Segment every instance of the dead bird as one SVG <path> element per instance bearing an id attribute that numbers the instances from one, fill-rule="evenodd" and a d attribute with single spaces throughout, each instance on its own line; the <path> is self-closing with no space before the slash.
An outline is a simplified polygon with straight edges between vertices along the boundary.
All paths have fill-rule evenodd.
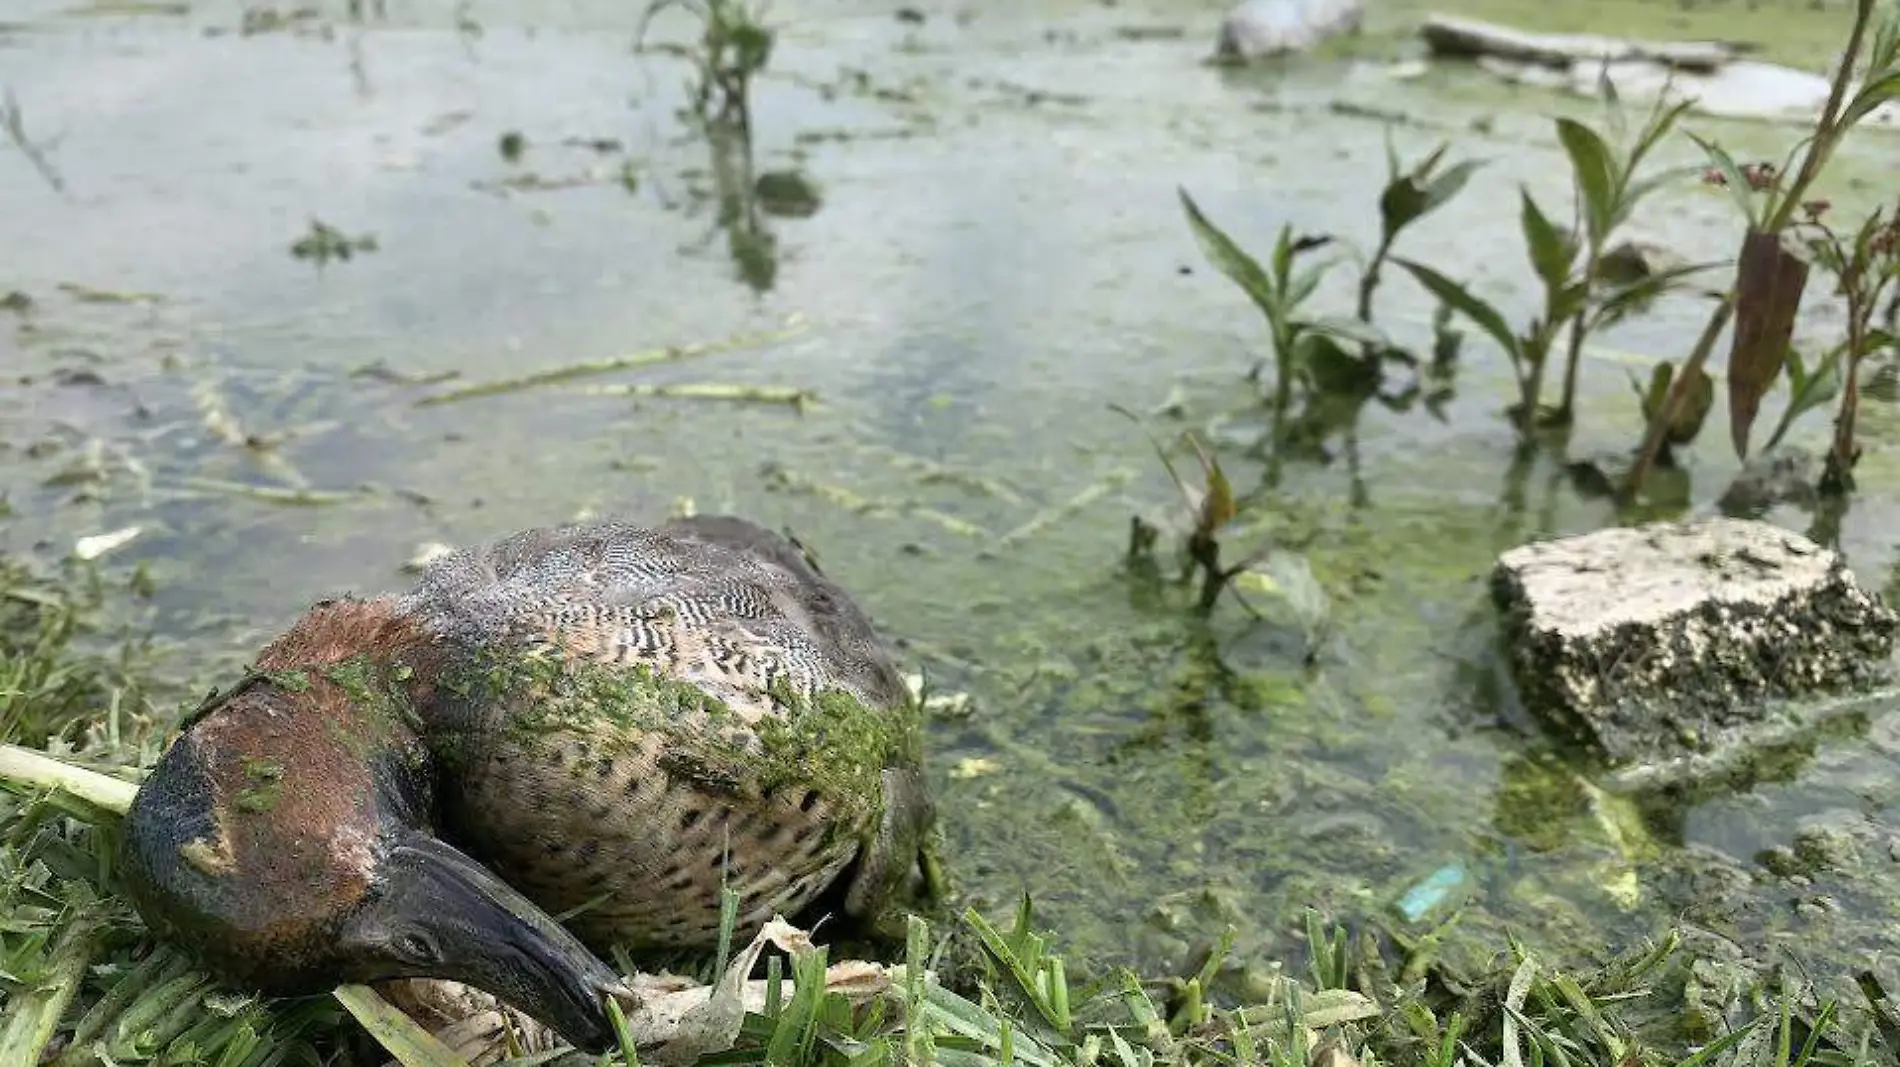
<path id="1" fill-rule="evenodd" d="M 426 977 L 459 981 L 500 997 L 591 1052 L 614 1043 L 604 1000 L 621 982 L 596 954 L 617 943 L 631 949 L 714 945 L 723 884 L 739 895 L 739 934 L 839 894 L 846 915 L 871 916 L 919 873 L 935 812 L 921 771 L 920 712 L 888 649 L 857 605 L 790 541 L 739 518 L 697 516 L 646 528 L 613 521 L 531 530 L 439 558 L 408 595 L 322 600 L 264 650 L 242 681 L 199 707 L 139 790 L 125 823 L 122 872 L 132 901 L 154 931 L 192 950 L 226 979 L 276 996 L 322 993 L 340 983 Z"/>

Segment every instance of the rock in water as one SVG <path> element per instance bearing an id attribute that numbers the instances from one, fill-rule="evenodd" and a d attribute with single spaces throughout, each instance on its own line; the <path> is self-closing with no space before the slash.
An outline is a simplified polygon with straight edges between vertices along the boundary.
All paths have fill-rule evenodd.
<path id="1" fill-rule="evenodd" d="M 1714 518 L 1602 531 L 1516 547 L 1498 558 L 1492 590 L 1504 612 L 1513 670 L 1527 706 L 1621 766 L 1712 753 L 1791 725 L 1789 711 L 1771 702 L 1862 688 L 1889 676 L 1897 618 L 1875 593 L 1859 587 L 1840 555 L 1778 526 L 1751 520 Z"/>
<path id="2" fill-rule="evenodd" d="M 1285 53 L 1305 51 L 1326 38 L 1360 29 L 1364 13 L 1364 0 L 1244 0 L 1223 19 L 1216 48 L 1217 58 L 1231 62 L 1245 62 Z"/>

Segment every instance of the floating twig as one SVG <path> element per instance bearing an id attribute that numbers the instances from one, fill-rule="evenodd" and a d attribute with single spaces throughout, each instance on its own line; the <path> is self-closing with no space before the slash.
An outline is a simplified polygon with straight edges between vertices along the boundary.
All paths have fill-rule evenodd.
<path id="1" fill-rule="evenodd" d="M 1010 547 L 1040 533 L 1049 527 L 1074 515 L 1133 479 L 1134 472 L 1127 468 L 1117 468 L 1100 480 L 1082 490 L 1066 501 L 1040 512 L 1028 521 L 998 538 L 994 546 L 998 550 Z"/>
<path id="2" fill-rule="evenodd" d="M 64 194 L 66 190 L 62 177 L 50 161 L 44 148 L 31 140 L 25 131 L 23 113 L 10 86 L 4 92 L 4 99 L 0 103 L 0 126 L 4 127 L 8 137 L 44 179 L 56 192 Z"/>
<path id="3" fill-rule="evenodd" d="M 920 480 L 926 484 L 937 483 L 948 484 L 1017 505 L 1026 503 L 1023 497 L 1010 487 L 999 480 L 971 471 L 963 470 L 922 457 L 896 450 L 878 449 L 893 466 L 920 475 Z"/>
<path id="4" fill-rule="evenodd" d="M 590 396 L 717 400 L 747 403 L 764 403 L 787 404 L 801 409 L 817 397 L 813 391 L 793 387 L 753 386 L 724 383 L 684 383 L 670 384 L 630 383 L 579 387 L 574 391 Z"/>
<path id="5" fill-rule="evenodd" d="M 803 331 L 802 325 L 794 323 L 778 330 L 752 334 L 742 334 L 720 340 L 649 349 L 618 357 L 574 363 L 517 377 L 472 384 L 416 400 L 416 406 L 425 407 L 525 390 L 588 376 L 672 362 L 729 350 L 785 340 Z"/>
<path id="6" fill-rule="evenodd" d="M 989 532 L 980 526 L 911 500 L 878 501 L 865 497 L 846 487 L 817 481 L 791 472 L 773 463 L 765 469 L 764 474 L 770 488 L 818 497 L 848 512 L 869 517 L 907 516 L 930 522 L 953 534 L 979 540 L 989 538 Z"/>
<path id="7" fill-rule="evenodd" d="M 294 506 L 333 506 L 359 501 L 368 495 L 364 490 L 329 490 L 257 485 L 191 476 L 181 483 L 187 488 L 243 498 L 265 503 Z"/>

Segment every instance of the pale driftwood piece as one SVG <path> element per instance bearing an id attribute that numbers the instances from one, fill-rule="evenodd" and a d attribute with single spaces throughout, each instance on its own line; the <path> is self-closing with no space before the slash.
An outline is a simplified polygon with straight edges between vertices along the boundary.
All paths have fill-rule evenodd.
<path id="1" fill-rule="evenodd" d="M 1563 69 L 1582 63 L 1645 61 L 1682 71 L 1712 72 L 1738 56 L 1735 46 L 1713 41 L 1681 42 L 1628 40 L 1587 34 L 1548 34 L 1531 32 L 1481 20 L 1434 13 L 1422 22 L 1419 32 L 1435 56 L 1464 58 L 1495 57 Z"/>

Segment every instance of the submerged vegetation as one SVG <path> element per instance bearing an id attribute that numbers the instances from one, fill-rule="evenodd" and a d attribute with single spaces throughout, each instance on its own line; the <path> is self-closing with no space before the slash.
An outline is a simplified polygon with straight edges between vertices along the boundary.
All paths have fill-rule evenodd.
<path id="1" fill-rule="evenodd" d="M 1379 205 L 1380 239 L 1361 269 L 1356 321 L 1329 318 L 1306 308 L 1325 275 L 1344 260 L 1302 261 L 1302 256 L 1335 243 L 1330 235 L 1299 237 L 1283 227 L 1264 266 L 1206 217 L 1184 190 L 1181 195 L 1189 223 L 1211 263 L 1240 286 L 1267 319 L 1276 374 L 1270 404 L 1282 442 L 1300 422 L 1291 415 L 1296 392 L 1310 405 L 1328 393 L 1366 391 L 1388 363 L 1422 366 L 1373 327 L 1372 297 L 1388 261 L 1399 265 L 1440 303 L 1438 362 L 1443 362 L 1446 315 L 1469 322 L 1509 357 L 1519 392 L 1507 411 L 1526 451 L 1574 424 L 1582 353 L 1593 334 L 1689 288 L 1697 276 L 1728 263 L 1656 265 L 1616 236 L 1648 196 L 1697 175 L 1732 192 L 1745 225 L 1732 284 L 1715 294 L 1708 324 L 1680 364 L 1665 360 L 1635 385 L 1647 428 L 1620 489 L 1626 500 L 1640 494 L 1652 465 L 1695 438 L 1713 405 L 1715 388 L 1705 366 L 1723 330 L 1735 319 L 1727 382 L 1730 436 L 1737 455 L 1745 458 L 1760 402 L 1778 378 L 1786 380 L 1789 399 L 1770 449 L 1800 416 L 1838 398 L 1835 430 L 1819 489 L 1838 496 L 1852 488 L 1861 377 L 1882 360 L 1900 359 L 1894 316 L 1900 313 L 1900 235 L 1892 209 L 1879 208 L 1858 225 L 1834 228 L 1829 204 L 1809 196 L 1835 150 L 1859 122 L 1900 95 L 1900 6 L 1855 0 L 1853 22 L 1826 105 L 1784 166 L 1738 163 L 1714 141 L 1696 138 L 1710 162 L 1706 169 L 1646 167 L 1654 151 L 1678 129 L 1690 104 L 1662 93 L 1635 132 L 1607 74 L 1598 81 L 1607 114 L 1605 132 L 1572 118 L 1557 118 L 1554 129 L 1570 165 L 1573 203 L 1555 217 L 1528 187 L 1519 192 L 1520 225 L 1527 262 L 1542 291 L 1541 308 L 1523 327 L 1440 268 L 1391 254 L 1402 229 L 1457 197 L 1478 164 L 1468 160 L 1437 172 L 1448 146 L 1442 145 L 1417 166 L 1403 171 L 1394 158 Z M 1844 334 L 1810 359 L 1791 344 L 1796 317 L 1812 268 L 1830 277 L 1847 310 Z M 1561 387 L 1555 406 L 1545 406 L 1546 386 L 1561 354 Z M 1347 357 L 1341 339 L 1363 343 L 1359 358 Z"/>

